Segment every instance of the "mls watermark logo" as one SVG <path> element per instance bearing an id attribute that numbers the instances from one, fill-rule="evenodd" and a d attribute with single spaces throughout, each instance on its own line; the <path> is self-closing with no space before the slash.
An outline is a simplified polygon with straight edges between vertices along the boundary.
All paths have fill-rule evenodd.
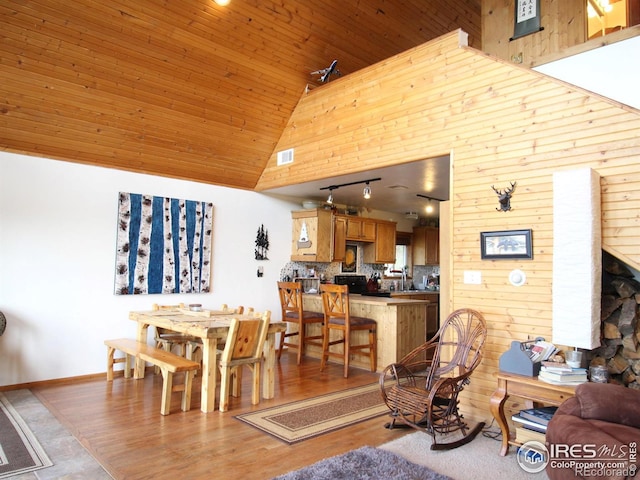
<path id="1" fill-rule="evenodd" d="M 516 459 L 521 469 L 528 473 L 539 473 L 545 469 L 549 461 L 549 452 L 546 446 L 540 442 L 536 441 L 527 441 L 519 447 Z"/>
<path id="2" fill-rule="evenodd" d="M 577 477 L 583 478 L 596 477 L 630 477 L 635 475 L 638 470 L 638 459 L 637 442 L 631 442 L 627 444 L 605 445 L 587 444 L 550 444 L 546 445 L 537 441 L 529 441 L 522 444 L 518 450 L 516 459 L 523 471 L 530 473 L 538 473 L 547 468 L 564 470 L 572 473 Z"/>

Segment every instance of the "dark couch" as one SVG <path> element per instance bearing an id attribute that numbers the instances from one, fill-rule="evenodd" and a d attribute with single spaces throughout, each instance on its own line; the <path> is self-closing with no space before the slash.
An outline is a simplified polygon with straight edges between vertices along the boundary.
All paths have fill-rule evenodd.
<path id="1" fill-rule="evenodd" d="M 638 458 L 640 439 L 640 391 L 613 384 L 585 383 L 578 386 L 574 397 L 566 400 L 558 409 L 549 423 L 546 434 L 546 439 L 550 454 L 550 460 L 545 470 L 551 480 L 559 480 L 587 478 L 592 479 L 623 479 L 634 473 L 634 467 L 640 467 L 640 462 Z M 604 468 L 594 462 L 630 463 L 634 466 L 630 471 L 618 468 Z M 640 480 L 640 472 L 634 477 Z M 571 461 L 577 462 L 572 467 Z M 573 448 L 568 453 L 567 448 Z M 635 460 L 632 458 L 635 450 Z"/>

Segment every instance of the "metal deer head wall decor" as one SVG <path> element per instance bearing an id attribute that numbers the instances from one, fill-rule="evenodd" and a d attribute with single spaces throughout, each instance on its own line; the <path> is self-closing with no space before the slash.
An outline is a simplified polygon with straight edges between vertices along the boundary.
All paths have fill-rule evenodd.
<path id="1" fill-rule="evenodd" d="M 496 193 L 498 196 L 500 206 L 495 209 L 498 211 L 511 211 L 510 201 L 512 194 L 514 191 L 516 186 L 516 182 L 511 182 L 511 187 L 503 190 L 496 189 L 493 185 L 491 187 Z"/>

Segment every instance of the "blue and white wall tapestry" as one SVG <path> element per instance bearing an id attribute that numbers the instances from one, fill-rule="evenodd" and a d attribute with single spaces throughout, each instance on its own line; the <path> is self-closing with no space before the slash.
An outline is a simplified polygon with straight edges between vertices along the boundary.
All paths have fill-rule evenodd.
<path id="1" fill-rule="evenodd" d="M 213 207 L 211 203 L 120 192 L 118 202 L 117 248 L 116 254 L 115 295 L 143 294 L 200 293 L 210 291 L 211 248 L 213 215 Z"/>

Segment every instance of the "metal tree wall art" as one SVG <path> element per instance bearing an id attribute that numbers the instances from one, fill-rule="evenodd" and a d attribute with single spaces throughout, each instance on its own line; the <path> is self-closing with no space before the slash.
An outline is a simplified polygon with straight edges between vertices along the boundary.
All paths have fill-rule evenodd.
<path id="1" fill-rule="evenodd" d="M 511 188 L 507 188 L 503 190 L 497 190 L 492 184 L 491 188 L 495 191 L 498 196 L 500 206 L 495 209 L 498 211 L 507 211 L 511 210 L 510 202 L 511 196 L 516 186 L 516 182 L 511 182 Z"/>
<path id="2" fill-rule="evenodd" d="M 267 257 L 269 246 L 268 231 L 264 227 L 264 225 L 261 225 L 257 232 L 255 243 L 256 246 L 255 251 L 255 260 L 268 260 L 268 255 Z"/>

